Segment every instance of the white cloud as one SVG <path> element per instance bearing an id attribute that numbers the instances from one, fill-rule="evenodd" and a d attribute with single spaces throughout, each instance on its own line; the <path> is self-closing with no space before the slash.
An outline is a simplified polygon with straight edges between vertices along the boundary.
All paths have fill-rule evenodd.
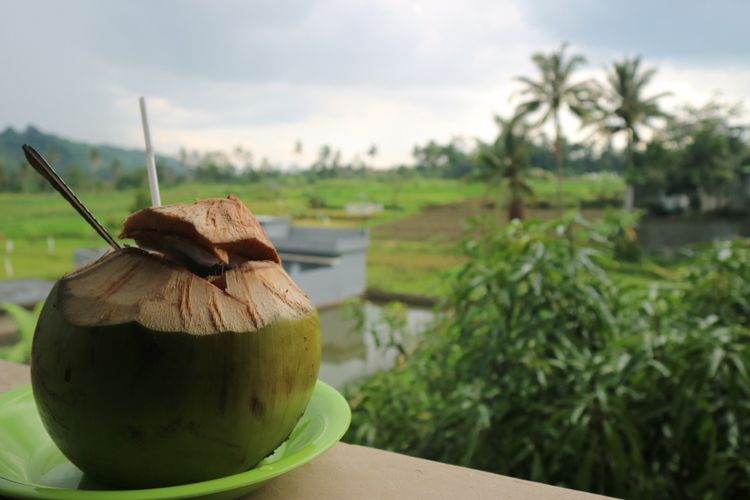
<path id="1" fill-rule="evenodd" d="M 381 91 L 360 89 L 304 86 L 300 88 L 289 87 L 284 90 L 290 94 L 304 95 L 316 103 L 315 108 L 303 119 L 292 121 L 263 121 L 250 124 L 232 123 L 233 110 L 217 111 L 211 116 L 181 108 L 161 98 L 150 112 L 154 126 L 154 140 L 163 148 L 174 150 L 182 145 L 195 149 L 227 149 L 239 144 L 256 152 L 257 157 L 266 156 L 285 163 L 293 162 L 292 147 L 297 138 L 305 144 L 305 161 L 311 161 L 322 143 L 341 149 L 346 159 L 361 154 L 373 143 L 379 146 L 378 164 L 386 165 L 407 160 L 414 145 L 431 139 L 448 140 L 455 136 L 482 136 L 486 139 L 495 134 L 491 110 L 510 109 L 505 92 L 494 86 L 465 88 L 415 88 Z M 232 94 L 248 99 L 264 99 L 267 89 L 242 87 Z M 130 135 L 140 141 L 138 126 L 133 126 Z M 282 109 L 284 94 L 277 96 Z M 201 127 L 207 121 L 213 122 L 211 126 Z M 274 109 L 271 101 L 267 107 Z"/>
<path id="2" fill-rule="evenodd" d="M 558 12 L 546 2 L 474 0 L 467 1 L 385 0 L 370 2 L 327 0 L 262 3 L 227 0 L 208 4 L 204 2 L 28 2 L 9 5 L 0 19 L 0 64 L 4 69 L 0 84 L 0 126 L 32 124 L 75 139 L 140 147 L 142 142 L 136 97 L 147 95 L 156 149 L 174 154 L 180 146 L 202 149 L 230 149 L 239 143 L 274 161 L 289 162 L 293 143 L 301 138 L 311 159 L 320 144 L 329 144 L 350 158 L 376 143 L 380 148 L 379 165 L 407 161 L 414 144 L 458 136 L 491 138 L 495 132 L 493 113 L 508 111 L 513 75 L 534 73 L 529 57 L 533 51 L 556 49 L 565 30 L 588 25 L 582 43 L 571 48 L 593 56 L 587 74 L 598 73 L 605 64 L 633 49 L 623 42 L 622 53 L 601 24 L 586 23 L 612 14 L 585 2 L 557 17 L 559 24 L 550 25 L 550 13 Z M 750 66 L 724 36 L 712 46 L 719 57 L 725 49 L 727 63 L 709 64 L 680 52 L 671 58 L 660 49 L 659 58 L 645 61 L 660 66 L 652 90 L 671 89 L 679 99 L 704 100 L 718 87 L 730 98 L 750 99 Z M 568 119 L 567 128 L 574 131 L 575 124 Z M 730 26 L 725 33 L 741 33 Z M 685 36 L 682 27 L 674 36 Z M 632 27 L 634 41 L 639 27 Z"/>

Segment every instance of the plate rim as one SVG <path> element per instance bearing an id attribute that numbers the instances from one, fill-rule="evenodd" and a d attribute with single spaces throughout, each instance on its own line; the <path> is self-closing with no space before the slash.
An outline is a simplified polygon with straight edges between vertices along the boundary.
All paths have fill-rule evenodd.
<path id="1" fill-rule="evenodd" d="M 317 447 L 308 451 L 308 446 L 271 464 L 267 464 L 239 473 L 210 480 L 165 487 L 121 490 L 83 490 L 42 486 L 17 481 L 0 475 L 0 494 L 10 494 L 16 497 L 65 500 L 83 498 L 98 499 L 103 498 L 148 500 L 152 499 L 183 498 L 217 494 L 257 484 L 259 485 L 308 463 L 323 454 L 339 442 L 348 429 L 351 422 L 351 410 L 344 396 L 330 385 L 318 379 L 315 385 L 312 397 L 330 398 L 334 405 L 324 405 L 325 410 L 339 410 L 325 412 L 326 422 Z M 0 393 L 0 408 L 7 402 L 27 392 L 32 393 L 32 384 L 26 384 Z M 305 450 L 304 456 L 295 458 Z"/>

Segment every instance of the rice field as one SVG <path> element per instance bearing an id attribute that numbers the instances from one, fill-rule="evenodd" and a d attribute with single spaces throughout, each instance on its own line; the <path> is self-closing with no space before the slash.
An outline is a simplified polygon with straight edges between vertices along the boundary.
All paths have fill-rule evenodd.
<path id="1" fill-rule="evenodd" d="M 354 179 L 331 179 L 309 182 L 299 178 L 287 178 L 279 181 L 232 185 L 191 183 L 162 189 L 163 204 L 236 194 L 256 213 L 292 217 L 294 224 L 334 227 L 371 227 L 372 242 L 368 257 L 368 280 L 371 287 L 390 292 L 434 295 L 438 292 L 442 274 L 461 265 L 462 259 L 456 245 L 464 236 L 472 218 L 481 214 L 503 220 L 502 193 L 495 193 L 481 183 L 440 179 L 381 176 L 376 178 Z M 23 278 L 56 279 L 73 268 L 73 250 L 84 247 L 100 247 L 105 245 L 92 230 L 56 192 L 39 193 L 0 193 L 0 279 Z M 78 192 L 81 199 L 107 228 L 116 235 L 123 220 L 134 210 L 137 190 Z M 622 191 L 622 182 L 616 178 L 568 178 L 564 184 L 565 199 L 573 204 Z M 533 178 L 532 183 L 535 194 L 531 202 L 539 205 L 555 193 L 555 184 L 550 178 Z M 385 207 L 383 211 L 367 216 L 348 213 L 345 205 L 359 202 L 379 203 Z M 546 219 L 559 215 L 557 209 L 529 208 L 529 216 Z M 589 216 L 596 217 L 596 211 L 590 211 Z"/>

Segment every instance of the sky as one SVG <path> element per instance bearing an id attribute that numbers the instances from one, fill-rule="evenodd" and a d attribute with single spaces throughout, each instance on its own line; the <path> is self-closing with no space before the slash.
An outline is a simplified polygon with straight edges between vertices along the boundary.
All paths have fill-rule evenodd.
<path id="1" fill-rule="evenodd" d="M 160 153 L 175 154 L 180 148 L 229 151 L 238 144 L 275 163 L 310 162 L 323 143 L 341 151 L 345 161 L 362 156 L 373 143 L 378 146 L 377 167 L 410 162 L 413 145 L 456 138 L 491 140 L 496 132 L 493 116 L 512 111 L 517 75 L 535 76 L 530 54 L 555 50 L 564 40 L 589 59 L 579 78 L 601 78 L 607 65 L 626 56 L 642 55 L 646 65 L 660 68 L 649 92 L 670 91 L 674 94 L 663 102 L 669 110 L 687 101 L 699 106 L 718 94 L 725 100 L 750 102 L 750 1 L 575 0 L 413 0 L 160 1 L 0 1 L 0 128 L 34 125 L 45 131 L 86 142 L 143 147 L 137 97 L 146 96 L 154 146 Z M 303 142 L 303 158 L 294 158 L 293 149 L 296 141 Z M 566 120 L 566 131 L 575 133 L 576 123 Z"/>

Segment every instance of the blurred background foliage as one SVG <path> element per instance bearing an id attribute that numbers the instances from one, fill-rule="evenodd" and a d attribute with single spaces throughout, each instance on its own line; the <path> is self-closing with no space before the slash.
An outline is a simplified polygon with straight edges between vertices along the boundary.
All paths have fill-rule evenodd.
<path id="1" fill-rule="evenodd" d="M 750 244 L 743 240 L 717 244 L 695 254 L 679 284 L 622 287 L 604 267 L 627 238 L 632 218 L 613 215 L 594 226 L 573 214 L 553 223 L 516 222 L 493 232 L 490 237 L 467 240 L 462 248 L 469 259 L 451 278 L 440 318 L 394 369 L 378 373 L 348 391 L 354 415 L 347 441 L 547 483 L 628 498 L 747 498 L 750 493 L 750 400 L 748 302 L 750 287 Z"/>
<path id="2" fill-rule="evenodd" d="M 0 346 L 0 358 L 9 361 L 28 364 L 31 358 L 32 341 L 37 322 L 43 306 L 44 302 L 37 303 L 31 311 L 16 304 L 4 302 L 0 302 L 0 311 L 9 315 L 17 326 L 17 341 L 11 345 L 7 346 Z"/>

